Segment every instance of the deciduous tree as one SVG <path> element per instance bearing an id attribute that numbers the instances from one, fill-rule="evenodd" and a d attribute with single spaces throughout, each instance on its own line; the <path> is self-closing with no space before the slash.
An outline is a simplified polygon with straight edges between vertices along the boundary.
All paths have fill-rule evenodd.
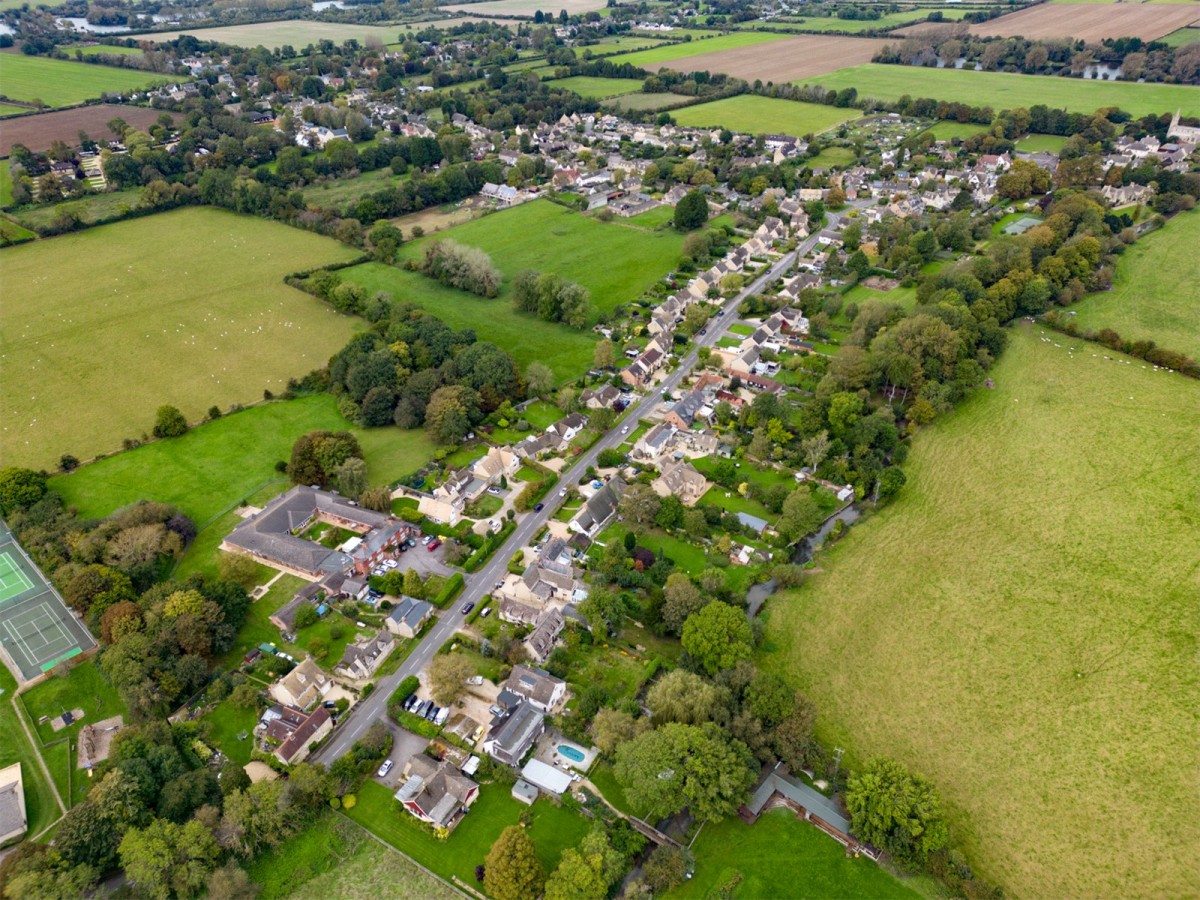
<path id="1" fill-rule="evenodd" d="M 541 895 L 546 879 L 545 871 L 537 856 L 533 841 L 519 825 L 505 828 L 488 853 L 485 863 L 484 885 L 488 894 L 497 900 L 527 900 Z"/>
<path id="2" fill-rule="evenodd" d="M 751 629 L 743 611 L 718 601 L 709 603 L 686 620 L 683 627 L 681 641 L 683 647 L 697 664 L 710 674 L 732 667 L 740 660 L 747 660 L 751 657 L 752 641 Z"/>

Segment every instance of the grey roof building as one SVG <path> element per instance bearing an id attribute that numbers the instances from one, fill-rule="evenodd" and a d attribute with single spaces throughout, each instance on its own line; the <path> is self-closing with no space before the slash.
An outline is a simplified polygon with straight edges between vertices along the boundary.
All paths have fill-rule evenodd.
<path id="1" fill-rule="evenodd" d="M 615 515 L 619 501 L 626 488 L 625 482 L 618 477 L 614 477 L 590 498 L 571 523 L 572 529 L 591 537 L 600 531 Z"/>
<path id="2" fill-rule="evenodd" d="M 403 594 L 385 619 L 385 625 L 390 632 L 404 638 L 413 638 L 425 622 L 433 613 L 432 604 Z"/>
<path id="3" fill-rule="evenodd" d="M 544 730 L 544 718 L 542 712 L 527 702 L 521 702 L 504 716 L 493 721 L 492 727 L 484 743 L 483 749 L 491 756 L 501 762 L 511 765 L 519 765 L 521 759 Z"/>

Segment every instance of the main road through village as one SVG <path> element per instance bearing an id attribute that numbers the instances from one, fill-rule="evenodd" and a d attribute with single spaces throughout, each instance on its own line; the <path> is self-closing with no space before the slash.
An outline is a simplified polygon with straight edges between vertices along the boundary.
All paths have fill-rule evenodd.
<path id="1" fill-rule="evenodd" d="M 508 562 L 515 550 L 528 545 L 554 512 L 567 486 L 576 482 L 603 450 L 616 447 L 627 439 L 622 425 L 611 429 L 560 475 L 560 484 L 546 497 L 544 510 L 526 513 L 504 545 L 496 549 L 488 563 L 475 573 L 465 575 L 465 587 L 458 600 L 440 616 L 436 623 L 395 672 L 379 680 L 370 696 L 355 706 L 334 732 L 331 739 L 313 755 L 312 761 L 328 764 L 345 754 L 373 723 L 385 715 L 389 697 L 405 677 L 418 674 L 426 667 L 434 655 L 464 624 L 465 616 L 460 609 L 468 602 L 479 604 L 506 574 Z M 690 351 L 663 381 L 627 410 L 621 421 L 634 424 L 661 404 L 663 395 L 672 392 L 688 375 L 696 363 L 699 347 L 714 345 L 736 320 L 740 303 L 786 272 L 797 258 L 806 254 L 816 244 L 819 232 L 815 232 L 725 304 L 720 313 L 709 322 L 705 334 L 699 337 Z M 829 211 L 827 228 L 833 228 L 842 216 Z"/>

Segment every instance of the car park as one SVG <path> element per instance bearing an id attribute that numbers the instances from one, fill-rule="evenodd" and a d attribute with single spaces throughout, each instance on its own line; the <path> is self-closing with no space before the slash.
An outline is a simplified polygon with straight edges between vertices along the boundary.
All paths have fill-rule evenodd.
<path id="1" fill-rule="evenodd" d="M 377 777 L 383 778 L 390 772 L 394 765 L 394 761 L 390 759 L 386 759 L 377 771 Z"/>

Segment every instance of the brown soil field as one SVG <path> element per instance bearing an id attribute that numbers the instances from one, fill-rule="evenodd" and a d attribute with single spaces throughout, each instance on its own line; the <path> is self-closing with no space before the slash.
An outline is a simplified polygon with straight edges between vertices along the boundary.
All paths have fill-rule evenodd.
<path id="1" fill-rule="evenodd" d="M 867 63 L 888 42 L 884 40 L 835 36 L 805 35 L 772 42 L 696 55 L 662 63 L 664 67 L 684 72 L 705 71 L 722 73 L 749 81 L 757 79 L 781 83 L 822 75 L 839 69 Z"/>
<path id="2" fill-rule="evenodd" d="M 8 157 L 13 144 L 20 143 L 32 150 L 39 151 L 48 149 L 52 141 L 57 139 L 72 145 L 77 144 L 79 131 L 84 129 L 92 139 L 112 138 L 106 123 L 118 117 L 133 127 L 144 129 L 154 124 L 163 111 L 141 107 L 112 104 L 101 104 L 14 118 L 0 121 L 0 157 Z"/>
<path id="3" fill-rule="evenodd" d="M 969 34 L 977 36 L 1021 36 L 1027 39 L 1068 38 L 1096 43 L 1105 38 L 1136 37 L 1150 41 L 1200 20 L 1200 3 L 1156 5 L 1060 4 L 1044 4 L 1028 8 L 969 28 Z"/>

